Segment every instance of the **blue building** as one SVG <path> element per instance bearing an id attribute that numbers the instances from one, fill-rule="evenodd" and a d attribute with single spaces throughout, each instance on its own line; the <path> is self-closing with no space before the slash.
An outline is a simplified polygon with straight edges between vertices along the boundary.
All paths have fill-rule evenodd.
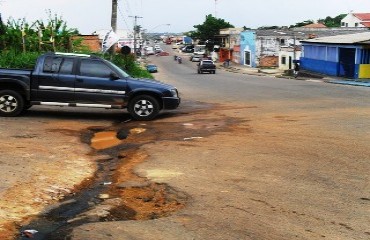
<path id="1" fill-rule="evenodd" d="M 256 36 L 256 32 L 254 31 L 245 31 L 240 33 L 240 52 L 241 56 L 240 57 L 240 62 L 242 65 L 246 65 L 251 67 L 255 67 L 257 66 L 256 61 L 256 42 L 255 40 Z"/>
<path id="2" fill-rule="evenodd" d="M 362 33 L 351 34 L 318 38 L 301 41 L 303 49 L 302 50 L 302 55 L 300 59 L 301 67 L 303 69 L 327 75 L 334 76 L 356 79 L 370 78 L 370 30 Z"/>

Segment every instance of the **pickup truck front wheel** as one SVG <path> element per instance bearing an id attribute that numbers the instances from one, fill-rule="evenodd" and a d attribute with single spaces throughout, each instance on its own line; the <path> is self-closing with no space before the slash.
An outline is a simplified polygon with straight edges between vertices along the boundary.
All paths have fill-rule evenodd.
<path id="1" fill-rule="evenodd" d="M 18 93 L 14 91 L 10 90 L 2 90 L 4 91 L 0 91 L 0 116 L 7 117 L 13 117 L 18 115 L 23 111 L 24 105 L 24 100 L 22 96 Z"/>
<path id="2" fill-rule="evenodd" d="M 128 108 L 129 113 L 130 113 L 133 118 L 133 119 L 138 120 L 146 121 L 154 119 L 158 114 L 160 109 L 159 104 L 157 99 L 151 96 L 147 95 L 141 95 L 134 97 L 130 102 Z"/>

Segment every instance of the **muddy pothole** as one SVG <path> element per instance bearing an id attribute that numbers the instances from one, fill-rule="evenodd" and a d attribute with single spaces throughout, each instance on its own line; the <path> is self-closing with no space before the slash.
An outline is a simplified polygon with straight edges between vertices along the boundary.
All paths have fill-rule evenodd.
<path id="1" fill-rule="evenodd" d="M 137 176 L 133 171 L 134 167 L 146 160 L 147 156 L 144 152 L 140 151 L 140 146 L 158 141 L 178 141 L 180 145 L 188 141 L 195 141 L 222 131 L 228 131 L 230 127 L 235 126 L 239 121 L 239 119 L 198 119 L 187 122 L 153 122 L 149 123 L 131 122 L 117 124 L 108 128 L 98 126 L 92 127 L 83 132 L 81 140 L 92 147 L 91 155 L 101 156 L 97 159 L 98 169 L 94 177 L 77 186 L 74 192 L 63 199 L 63 201 L 48 208 L 45 213 L 35 218 L 28 224 L 20 228 L 20 232 L 34 228 L 38 232 L 32 236 L 34 240 L 55 239 L 68 239 L 73 229 L 84 224 L 98 222 L 134 220 L 148 220 L 168 216 L 184 207 L 189 199 L 187 194 L 176 190 L 165 184 L 154 183 L 145 178 Z M 18 236 L 18 239 L 28 239 L 28 236 Z"/>

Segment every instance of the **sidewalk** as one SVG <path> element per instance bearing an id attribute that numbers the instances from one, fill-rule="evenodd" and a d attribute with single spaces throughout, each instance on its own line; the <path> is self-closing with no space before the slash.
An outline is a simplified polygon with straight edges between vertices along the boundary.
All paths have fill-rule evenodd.
<path id="1" fill-rule="evenodd" d="M 328 76 L 317 74 L 305 71 L 301 71 L 298 77 L 294 78 L 295 77 L 289 75 L 285 75 L 284 71 L 279 69 L 264 69 L 254 68 L 242 65 L 239 65 L 231 62 L 229 67 L 224 67 L 222 63 L 216 63 L 216 67 L 221 70 L 227 71 L 229 72 L 245 74 L 259 76 L 273 76 L 277 78 L 282 78 L 300 80 L 304 80 L 309 81 L 318 80 L 322 82 L 334 84 L 350 85 L 355 86 L 370 87 L 370 79 L 363 79 L 359 80 L 347 79 L 338 77 Z"/>

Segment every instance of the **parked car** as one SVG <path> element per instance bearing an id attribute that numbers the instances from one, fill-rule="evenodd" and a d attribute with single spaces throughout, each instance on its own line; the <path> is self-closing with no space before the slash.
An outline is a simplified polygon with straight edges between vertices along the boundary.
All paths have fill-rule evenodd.
<path id="1" fill-rule="evenodd" d="M 183 47 L 182 47 L 181 51 L 185 53 L 193 53 L 194 51 L 194 45 L 187 45 Z"/>
<path id="2" fill-rule="evenodd" d="M 213 61 L 211 60 L 201 60 L 198 64 L 198 74 L 202 74 L 203 72 L 207 72 L 215 74 L 216 72 L 216 67 Z"/>
<path id="3" fill-rule="evenodd" d="M 148 72 L 153 73 L 154 73 L 158 72 L 158 69 L 156 65 L 150 64 L 146 66 L 146 68 Z"/>
<path id="4" fill-rule="evenodd" d="M 146 53 L 146 55 L 154 55 L 155 53 L 154 48 L 152 47 L 146 47 L 145 51 Z"/>
<path id="5" fill-rule="evenodd" d="M 114 109 L 127 109 L 133 119 L 140 120 L 151 120 L 155 118 L 162 109 L 175 109 L 180 105 L 180 100 L 177 89 L 171 85 L 148 79 L 139 79 L 133 78 L 120 68 L 112 63 L 99 57 L 83 54 L 47 53 L 40 56 L 37 60 L 34 70 L 18 69 L 0 69 L 0 116 L 5 117 L 12 117 L 20 115 L 23 111 L 34 105 L 44 105 L 52 107 L 84 107 Z"/>
<path id="6" fill-rule="evenodd" d="M 193 55 L 191 59 L 192 62 L 200 62 L 202 58 L 202 55 Z"/>

